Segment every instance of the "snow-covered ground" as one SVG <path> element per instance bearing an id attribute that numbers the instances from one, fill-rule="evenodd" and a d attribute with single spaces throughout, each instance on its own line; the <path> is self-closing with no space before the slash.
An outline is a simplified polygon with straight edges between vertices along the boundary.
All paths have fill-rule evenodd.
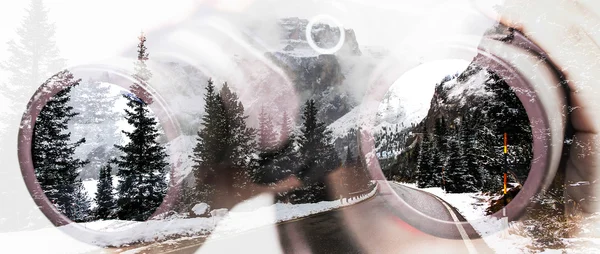
<path id="1" fill-rule="evenodd" d="M 516 232 L 523 231 L 521 222 L 512 222 L 508 224 L 508 230 L 504 230 L 506 227 L 502 221 L 485 216 L 485 210 L 489 205 L 490 199 L 497 198 L 476 193 L 463 193 L 459 194 L 447 193 L 439 187 L 431 188 L 417 188 L 416 184 L 401 183 L 400 184 L 434 194 L 447 202 L 458 210 L 479 234 L 483 236 L 483 240 L 497 253 L 528 253 L 533 251 L 526 246 L 531 244 L 533 240 Z M 598 215 L 585 219 L 581 222 L 583 231 L 579 236 L 562 240 L 567 246 L 565 250 L 546 249 L 542 251 L 536 251 L 539 253 L 577 253 L 597 253 L 600 248 L 600 238 L 594 237 L 600 235 L 600 213 Z"/>
<path id="2" fill-rule="evenodd" d="M 524 253 L 528 252 L 527 246 L 532 240 L 526 237 L 519 235 L 510 233 L 515 224 L 509 224 L 509 230 L 502 230 L 506 228 L 502 220 L 498 220 L 485 215 L 485 211 L 490 201 L 494 197 L 483 195 L 479 193 L 446 193 L 441 187 L 425 188 L 417 188 L 416 184 L 400 183 L 400 184 L 427 192 L 435 195 L 447 202 L 459 211 L 464 217 L 483 238 L 486 243 L 497 253 Z"/>
<path id="3" fill-rule="evenodd" d="M 273 203 L 274 199 L 273 194 L 263 194 L 238 205 L 228 212 L 213 212 L 213 217 L 185 218 L 181 216 L 174 216 L 165 219 L 140 222 L 113 220 L 74 224 L 56 228 L 48 228 L 39 230 L 8 233 L 0 233 L 0 243 L 3 248 L 13 250 L 21 250 L 28 253 L 82 253 L 97 250 L 101 246 L 126 246 L 133 243 L 150 242 L 165 240 L 175 237 L 204 236 L 210 233 L 210 238 L 217 238 L 280 222 L 287 221 L 355 204 L 376 195 L 377 187 L 370 192 L 355 198 L 307 204 L 295 204 Z M 35 238 L 36 244 L 28 244 Z M 89 230 L 85 234 L 80 230 Z M 62 246 L 58 250 L 56 246 Z"/>

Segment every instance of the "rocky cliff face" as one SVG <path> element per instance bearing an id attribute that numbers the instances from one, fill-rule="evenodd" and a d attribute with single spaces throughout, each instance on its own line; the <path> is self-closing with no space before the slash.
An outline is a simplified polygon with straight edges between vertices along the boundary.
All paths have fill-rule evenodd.
<path id="1" fill-rule="evenodd" d="M 424 129 L 418 130 L 421 132 L 433 133 L 436 119 L 444 118 L 450 122 L 457 122 L 459 117 L 466 114 L 468 110 L 474 109 L 482 105 L 485 100 L 493 99 L 494 94 L 487 89 L 485 83 L 490 80 L 491 74 L 486 70 L 472 63 L 463 73 L 447 76 L 436 86 L 435 91 L 430 103 L 430 107 L 426 117 L 421 124 Z"/>
<path id="2" fill-rule="evenodd" d="M 402 150 L 414 144 L 416 139 L 421 140 L 423 133 L 434 133 L 436 121 L 443 118 L 452 129 L 459 124 L 462 116 L 466 115 L 469 110 L 481 110 L 480 107 L 487 101 L 494 100 L 494 94 L 488 89 L 486 89 L 486 83 L 492 79 L 490 72 L 474 64 L 470 64 L 464 72 L 446 76 L 440 82 L 436 84 L 434 93 L 429 103 L 429 108 L 425 117 L 412 125 L 408 125 L 400 126 L 400 130 L 405 133 L 410 132 L 414 134 L 410 135 L 404 135 L 401 141 Z M 388 143 L 397 141 L 386 140 L 382 140 L 382 142 Z"/>
<path id="3" fill-rule="evenodd" d="M 294 84 L 295 91 L 299 96 L 299 101 L 303 102 L 309 99 L 314 99 L 317 103 L 320 109 L 320 118 L 328 124 L 331 123 L 350 111 L 351 107 L 355 106 L 355 102 L 349 100 L 349 94 L 343 90 L 343 83 L 345 79 L 339 62 L 337 57 L 333 55 L 322 55 L 307 57 L 299 57 L 279 52 L 267 53 L 271 60 L 285 70 L 288 76 Z"/>
<path id="4" fill-rule="evenodd" d="M 304 19 L 294 18 L 281 19 L 279 23 L 281 31 L 280 50 L 266 53 L 266 56 L 283 69 L 292 81 L 300 102 L 304 102 L 308 99 L 314 99 L 320 105 L 320 118 L 328 124 L 332 123 L 347 113 L 357 104 L 350 93 L 352 84 L 346 83 L 345 69 L 353 64 L 346 60 L 350 57 L 358 57 L 362 55 L 354 31 L 350 29 L 345 29 L 345 38 L 343 46 L 339 51 L 332 55 L 322 55 L 309 46 L 306 36 L 306 31 L 309 21 Z M 317 46 L 328 49 L 335 46 L 340 41 L 340 31 L 337 27 L 333 27 L 325 24 L 315 24 L 312 29 L 312 38 Z"/>
<path id="5" fill-rule="evenodd" d="M 295 18 L 286 18 L 279 21 L 283 50 L 288 52 L 293 51 L 299 52 L 304 51 L 312 51 L 307 41 L 306 32 L 308 28 L 309 21 L 305 19 Z M 312 27 L 311 32 L 312 38 L 316 45 L 322 48 L 327 49 L 335 47 L 339 42 L 341 36 L 339 28 L 327 24 L 317 23 Z M 344 29 L 344 34 L 345 38 L 343 46 L 339 52 L 342 54 L 362 55 L 354 30 L 350 29 Z"/>

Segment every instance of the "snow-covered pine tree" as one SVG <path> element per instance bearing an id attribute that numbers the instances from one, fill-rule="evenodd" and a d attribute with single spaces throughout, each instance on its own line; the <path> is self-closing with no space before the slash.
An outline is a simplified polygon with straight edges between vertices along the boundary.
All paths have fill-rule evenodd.
<path id="1" fill-rule="evenodd" d="M 25 109 L 27 103 L 40 84 L 53 74 L 61 70 L 65 64 L 65 60 L 61 58 L 54 39 L 55 35 L 55 28 L 48 18 L 48 11 L 41 0 L 32 0 L 26 9 L 21 24 L 16 30 L 16 36 L 6 43 L 8 56 L 0 61 L 0 67 L 5 73 L 6 82 L 0 82 L 0 98 L 5 108 L 2 112 L 3 123 L 20 122 L 19 114 Z M 0 209 L 0 217 L 7 218 L 26 218 L 18 220 L 0 220 L 0 232 L 4 230 L 31 229 L 43 224 L 47 219 L 39 211 L 38 207 L 28 202 L 25 208 L 22 202 L 15 202 L 20 204 L 10 209 Z M 11 164 L 3 167 L 18 167 L 16 149 L 12 149 L 17 143 L 19 126 L 14 124 L 0 124 L 0 144 L 5 144 L 0 147 L 0 161 Z M 27 192 L 17 191 L 21 176 L 17 170 L 6 170 L 14 173 L 4 174 L 0 179 L 0 185 L 5 186 L 5 191 L 0 192 L 0 200 L 21 200 L 30 198 Z"/>
<path id="2" fill-rule="evenodd" d="M 129 109 L 125 109 L 125 117 L 127 121 L 134 129 L 130 132 L 122 131 L 128 137 L 129 142 L 123 146 L 119 145 L 114 145 L 123 154 L 115 160 L 118 170 L 119 183 L 117 189 L 118 193 L 117 206 L 117 214 L 119 219 L 128 220 L 135 220 L 139 221 L 148 219 L 160 205 L 167 191 L 167 182 L 166 175 L 168 171 L 167 153 L 164 147 L 157 142 L 159 131 L 157 126 L 157 122 L 148 109 L 148 105 L 134 97 L 123 95 L 128 101 L 127 105 Z"/>
<path id="3" fill-rule="evenodd" d="M 281 129 L 279 135 L 279 142 L 280 146 L 278 150 L 279 152 L 278 156 L 275 159 L 275 164 L 281 179 L 282 179 L 295 173 L 298 171 L 299 161 L 299 157 L 297 148 L 297 144 L 298 140 L 294 130 L 294 124 L 289 116 L 288 117 L 287 111 L 284 111 L 282 116 L 281 125 Z"/>
<path id="4" fill-rule="evenodd" d="M 461 122 L 459 129 L 459 136 L 462 153 L 462 159 L 461 164 L 465 171 L 465 175 L 461 178 L 464 184 L 464 192 L 475 192 L 481 190 L 481 167 L 478 160 L 479 153 L 476 146 L 478 141 L 477 140 L 476 132 L 470 124 L 472 119 L 466 114 Z"/>
<path id="5" fill-rule="evenodd" d="M 462 181 L 462 177 L 466 174 L 466 170 L 462 162 L 464 159 L 463 153 L 460 144 L 459 139 L 451 139 L 448 141 L 449 147 L 449 155 L 448 164 L 445 170 L 445 190 L 450 193 L 462 193 L 466 183 Z"/>
<path id="6" fill-rule="evenodd" d="M 419 157 L 421 149 L 421 143 L 417 142 L 413 148 L 409 151 L 408 159 L 404 161 L 407 161 L 406 165 L 407 165 L 406 169 L 407 173 L 407 182 L 416 182 L 417 172 L 417 162 L 419 161 Z"/>
<path id="7" fill-rule="evenodd" d="M 6 124 L 18 122 L 29 100 L 36 90 L 47 78 L 61 70 L 65 64 L 65 60 L 61 58 L 54 39 L 55 35 L 54 25 L 49 21 L 48 12 L 44 5 L 42 0 L 31 0 L 16 31 L 14 38 L 7 42 L 1 41 L 6 44 L 7 57 L 0 60 L 0 67 L 5 73 L 3 82 L 0 82 L 0 99 L 3 105 L 2 116 L 3 120 L 0 124 L 0 150 L 0 159 L 6 172 L 0 178 L 0 185 L 4 187 L 0 195 L 0 200 L 15 200 L 12 204 L 10 209 L 0 209 L 0 218 L 20 218 L 18 219 L 0 220 L 0 232 L 36 229 L 45 224 L 47 219 L 43 214 L 39 213 L 39 208 L 32 202 L 15 202 L 19 200 L 25 200 L 31 198 L 28 192 L 19 190 L 22 183 L 22 177 L 18 169 L 17 151 L 13 148 L 17 145 L 17 140 L 19 128 L 19 124 Z"/>
<path id="8" fill-rule="evenodd" d="M 495 100 L 488 100 L 481 110 L 475 110 L 471 112 L 468 125 L 472 128 L 477 138 L 477 142 L 472 144 L 477 152 L 477 162 L 480 167 L 479 173 L 481 177 L 480 179 L 482 188 L 480 189 L 485 192 L 500 192 L 503 184 L 503 168 L 502 149 L 503 141 L 497 137 L 502 136 L 497 133 L 496 126 L 498 119 L 494 120 L 495 116 L 489 112 L 492 106 L 497 103 Z"/>
<path id="9" fill-rule="evenodd" d="M 432 179 L 431 158 L 431 142 L 427 134 L 424 134 L 420 147 L 417 166 L 417 184 L 419 188 L 423 188 L 432 187 L 433 177 Z"/>
<path id="10" fill-rule="evenodd" d="M 224 108 L 220 96 L 216 93 L 213 81 L 209 79 L 204 98 L 205 104 L 205 114 L 202 118 L 203 122 L 202 127 L 198 132 L 197 143 L 193 151 L 194 169 L 196 197 L 193 197 L 196 201 L 209 203 L 215 192 L 215 187 L 211 181 L 218 172 L 216 172 L 218 164 L 223 163 L 226 146 L 224 119 Z"/>
<path id="11" fill-rule="evenodd" d="M 294 124 L 288 114 L 285 110 L 282 115 L 281 124 L 281 128 L 279 134 L 279 142 L 277 143 L 283 143 L 291 138 L 294 134 Z"/>
<path id="12" fill-rule="evenodd" d="M 446 123 L 444 117 L 442 117 L 436 121 L 434 130 L 435 140 L 435 149 L 432 153 L 433 157 L 433 186 L 442 186 L 442 173 L 446 165 L 448 158 L 448 145 L 447 128 Z"/>
<path id="13" fill-rule="evenodd" d="M 251 172 L 256 151 L 255 130 L 246 126 L 247 117 L 244 113 L 244 108 L 235 93 L 230 90 L 229 86 L 225 83 L 217 95 L 212 80 L 209 80 L 205 97 L 205 109 L 206 113 L 203 119 L 203 127 L 198 133 L 198 142 L 195 148 L 193 157 L 195 162 L 194 171 L 196 181 L 197 199 L 210 204 L 214 207 L 226 207 L 242 195 L 242 191 L 246 188 L 251 177 Z M 215 201 L 224 203 L 213 206 Z M 229 200 L 223 200 L 218 197 L 225 197 Z M 225 184 L 231 184 L 231 186 L 222 186 Z M 229 191 L 235 191 L 229 195 Z"/>
<path id="14" fill-rule="evenodd" d="M 114 194 L 114 190 L 112 182 L 112 174 L 111 176 L 112 167 L 108 164 L 104 165 L 106 166 L 101 167 L 97 186 L 97 190 L 95 199 L 94 199 L 97 205 L 94 211 L 94 215 L 95 219 L 100 220 L 112 219 L 115 214 L 116 204 Z"/>
<path id="15" fill-rule="evenodd" d="M 294 200 L 302 202 L 316 202 L 326 200 L 326 194 L 324 181 L 327 174 L 341 165 L 341 162 L 331 141 L 332 137 L 331 131 L 326 128 L 325 124 L 317 119 L 318 110 L 314 100 L 308 100 L 305 105 L 303 113 L 303 117 L 304 123 L 302 129 L 302 135 L 300 138 L 300 147 L 301 161 L 303 162 L 301 170 L 298 175 L 303 181 L 305 185 L 305 190 L 299 195 L 295 195 Z"/>
<path id="16" fill-rule="evenodd" d="M 32 150 L 32 158 L 37 180 L 49 200 L 56 206 L 59 211 L 72 220 L 77 222 L 86 221 L 89 217 L 90 200 L 87 196 L 79 175 L 80 169 L 89 162 L 74 158 L 75 150 L 85 142 L 85 137 L 71 144 L 70 139 L 71 133 L 67 132 L 69 121 L 78 114 L 68 104 L 70 100 L 70 92 L 73 87 L 79 84 L 80 79 L 76 79 L 67 69 L 56 74 L 46 81 L 42 86 L 47 87 L 62 87 L 62 90 L 52 97 L 42 109 L 36 120 L 34 128 Z"/>
<path id="17" fill-rule="evenodd" d="M 224 83 L 219 93 L 223 106 L 225 115 L 226 141 L 227 148 L 225 152 L 225 158 L 235 166 L 242 168 L 246 168 L 252 156 L 255 151 L 256 145 L 254 141 L 255 134 L 255 130 L 246 126 L 246 119 L 249 117 L 245 115 L 243 104 L 239 100 L 237 94 L 230 89 L 227 83 Z"/>
<path id="18" fill-rule="evenodd" d="M 261 107 L 261 111 L 259 115 L 258 149 L 260 153 L 257 168 L 253 173 L 252 176 L 254 182 L 263 183 L 270 183 L 276 180 L 275 177 L 278 172 L 276 172 L 276 166 L 273 161 L 278 157 L 279 153 L 277 145 L 277 137 L 271 117 L 265 112 L 264 107 Z"/>
<path id="19" fill-rule="evenodd" d="M 75 180 L 73 196 L 71 199 L 74 200 L 71 208 L 67 209 L 69 213 L 73 214 L 71 218 L 76 222 L 87 222 L 93 219 L 93 216 L 91 210 L 91 201 L 86 190 L 85 189 L 80 179 Z"/>
<path id="20" fill-rule="evenodd" d="M 470 113 L 466 113 L 461 119 L 458 131 L 448 140 L 449 144 L 449 153 L 447 170 L 445 171 L 447 176 L 447 191 L 453 193 L 475 192 L 481 190 L 481 173 L 482 167 L 478 164 L 479 154 L 476 146 L 477 144 L 477 134 L 472 125 Z"/>
<path id="21" fill-rule="evenodd" d="M 18 102 L 28 101 L 30 96 L 34 93 L 37 88 L 46 78 L 62 68 L 67 62 L 60 57 L 60 53 L 54 40 L 55 32 L 55 25 L 48 20 L 48 11 L 45 7 L 42 0 L 32 0 L 26 14 L 21 26 L 17 30 L 18 39 L 9 41 L 8 44 L 9 59 L 2 64 L 2 67 L 10 73 L 9 80 L 1 90 L 14 102 Z"/>
<path id="22" fill-rule="evenodd" d="M 256 143 L 255 138 L 256 134 L 256 130 L 247 126 L 245 121 L 248 117 L 245 113 L 244 107 L 235 92 L 231 91 L 227 83 L 224 83 L 220 91 L 219 95 L 222 101 L 225 115 L 224 121 L 226 133 L 225 138 L 226 143 L 225 160 L 235 168 L 234 177 L 234 190 L 238 196 L 241 195 L 240 191 L 248 187 L 248 182 L 251 178 L 251 164 L 256 153 Z"/>
<path id="23" fill-rule="evenodd" d="M 145 89 L 148 83 L 152 76 L 151 72 L 148 68 L 146 61 L 149 60 L 149 54 L 145 45 L 146 40 L 146 36 L 142 32 L 139 38 L 138 36 L 139 42 L 137 48 L 138 55 L 137 56 L 137 60 L 134 64 L 135 77 L 140 81 L 135 83 L 130 89 L 133 94 L 134 94 L 148 105 L 152 104 L 153 100 L 150 93 Z"/>
<path id="24" fill-rule="evenodd" d="M 259 122 L 258 143 L 258 147 L 261 152 L 265 152 L 270 151 L 276 149 L 277 143 L 277 134 L 275 131 L 271 116 L 266 113 L 263 106 L 259 115 Z"/>
<path id="25" fill-rule="evenodd" d="M 72 123 L 83 124 L 99 124 L 104 122 L 107 120 L 111 120 L 115 121 L 121 115 L 113 110 L 114 106 L 118 99 L 118 96 L 112 94 L 110 85 L 90 78 L 79 85 L 73 88 L 71 93 L 73 97 L 71 103 L 74 109 L 81 113 L 73 118 Z"/>
<path id="26" fill-rule="evenodd" d="M 510 148 L 509 151 L 508 159 L 510 166 L 510 170 L 520 177 L 527 177 L 529 172 L 531 159 L 533 157 L 532 142 L 533 144 L 531 125 L 526 111 L 523 105 L 518 98 L 516 93 L 524 93 L 521 91 L 514 90 L 500 77 L 493 72 L 486 84 L 486 89 L 494 93 L 494 101 L 497 101 L 490 109 L 489 114 L 493 116 L 494 123 L 496 134 L 496 146 L 502 146 L 504 133 L 508 134 Z M 504 161 L 503 154 L 499 153 L 501 164 L 504 168 Z"/>

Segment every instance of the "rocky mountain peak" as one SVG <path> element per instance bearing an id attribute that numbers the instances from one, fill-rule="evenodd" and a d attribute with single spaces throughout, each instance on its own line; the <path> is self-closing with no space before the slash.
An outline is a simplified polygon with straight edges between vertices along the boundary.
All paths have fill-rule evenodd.
<path id="1" fill-rule="evenodd" d="M 292 18 L 287 18 L 279 20 L 279 25 L 281 29 L 281 50 L 287 52 L 303 53 L 307 55 L 319 54 L 308 45 L 306 34 L 307 29 L 309 24 L 308 20 L 295 17 Z M 341 37 L 339 28 L 328 24 L 321 23 L 317 23 L 312 27 L 311 34 L 316 45 L 324 49 L 336 47 Z M 344 29 L 345 37 L 344 43 L 339 53 L 358 56 L 362 54 L 358 44 L 354 30 L 350 29 Z"/>

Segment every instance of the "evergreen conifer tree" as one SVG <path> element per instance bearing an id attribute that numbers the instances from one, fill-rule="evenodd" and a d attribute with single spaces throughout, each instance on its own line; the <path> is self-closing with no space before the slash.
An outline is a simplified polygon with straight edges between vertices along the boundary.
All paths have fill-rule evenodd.
<path id="1" fill-rule="evenodd" d="M 261 152 L 265 152 L 270 151 L 276 149 L 277 143 L 277 136 L 273 125 L 272 118 L 264 110 L 263 106 L 259 115 L 259 124 L 258 143 L 258 147 Z"/>
<path id="2" fill-rule="evenodd" d="M 463 176 L 467 173 L 462 162 L 464 158 L 462 150 L 462 147 L 460 147 L 459 140 L 455 139 L 451 139 L 449 142 L 449 157 L 448 164 L 445 171 L 446 173 L 446 178 L 445 191 L 452 193 L 462 193 L 467 183 L 463 181 Z"/>
<path id="3" fill-rule="evenodd" d="M 482 170 L 480 166 L 479 159 L 480 153 L 476 147 L 478 143 L 476 133 L 472 128 L 471 121 L 471 117 L 465 116 L 461 122 L 461 125 L 459 130 L 460 144 L 463 148 L 462 149 L 463 154 L 462 157 L 462 166 L 465 171 L 465 176 L 463 176 L 465 187 L 464 191 L 473 192 L 481 190 L 481 175 L 480 173 Z"/>
<path id="4" fill-rule="evenodd" d="M 303 163 L 299 176 L 305 182 L 305 192 L 297 196 L 304 202 L 316 202 L 324 200 L 326 197 L 324 182 L 325 176 L 336 168 L 342 164 L 331 141 L 332 137 L 331 131 L 326 129 L 325 124 L 317 119 L 318 110 L 314 100 L 308 100 L 305 105 L 303 116 L 304 122 L 300 139 L 300 149 L 301 159 Z"/>
<path id="5" fill-rule="evenodd" d="M 224 108 L 220 96 L 216 93 L 213 81 L 209 79 L 204 99 L 205 103 L 205 114 L 202 118 L 203 122 L 201 130 L 198 131 L 197 144 L 193 152 L 193 158 L 195 163 L 194 168 L 194 174 L 196 182 L 196 197 L 197 201 L 209 202 L 209 198 L 212 197 L 216 187 L 211 185 L 210 181 L 216 174 L 216 168 L 224 159 L 224 155 L 226 147 L 225 127 L 223 119 L 224 117 Z"/>
<path id="6" fill-rule="evenodd" d="M 0 220 L 0 232 L 20 230 L 32 230 L 46 224 L 47 219 L 43 214 L 39 213 L 39 209 L 33 202 L 16 202 L 31 198 L 28 192 L 19 190 L 22 183 L 22 176 L 19 170 L 8 170 L 18 168 L 17 152 L 16 148 L 19 128 L 19 124 L 7 124 L 20 121 L 21 114 L 25 109 L 27 103 L 38 87 L 52 75 L 60 71 L 65 66 L 65 60 L 60 57 L 60 53 L 54 39 L 55 35 L 55 28 L 48 18 L 48 11 L 45 7 L 42 0 L 31 0 L 16 31 L 15 37 L 8 41 L 4 41 L 0 43 L 7 43 L 5 48 L 7 54 L 6 58 L 0 60 L 0 68 L 4 71 L 3 82 L 0 82 L 0 99 L 5 110 L 1 110 L 3 121 L 0 121 L 0 145 L 0 160 L 6 170 L 0 179 L 0 185 L 5 188 L 0 193 L 0 199 L 5 200 L 11 204 L 10 209 L 0 209 L 0 218 L 18 218 L 16 219 Z"/>
<path id="7" fill-rule="evenodd" d="M 228 132 L 226 136 L 228 148 L 226 152 L 227 159 L 235 165 L 241 168 L 247 168 L 250 160 L 256 151 L 256 144 L 255 142 L 256 130 L 247 126 L 245 121 L 248 117 L 245 113 L 243 105 L 235 92 L 231 91 L 227 83 L 224 84 L 219 93 L 222 100 L 225 114 L 225 122 Z"/>
<path id="8" fill-rule="evenodd" d="M 116 120 L 121 115 L 113 110 L 115 104 L 119 97 L 111 94 L 111 88 L 110 84 L 102 83 L 94 79 L 90 79 L 73 88 L 71 93 L 73 97 L 71 103 L 74 109 L 81 113 L 73 118 L 72 122 L 82 125 L 85 124 L 101 124 L 108 120 Z"/>
<path id="9" fill-rule="evenodd" d="M 256 141 L 255 143 L 256 130 L 247 126 L 245 121 L 248 117 L 245 113 L 243 105 L 235 92 L 231 91 L 227 83 L 224 83 L 220 91 L 219 95 L 222 100 L 224 111 L 224 121 L 226 133 L 225 138 L 226 143 L 225 158 L 235 169 L 233 173 L 234 181 L 234 188 L 237 192 L 236 195 L 240 195 L 239 191 L 246 188 L 248 184 L 247 180 L 251 179 L 252 162 L 256 153 Z"/>
<path id="10" fill-rule="evenodd" d="M 153 101 L 150 93 L 145 89 L 147 84 L 151 78 L 152 74 L 147 65 L 146 62 L 149 58 L 149 54 L 145 45 L 146 41 L 146 37 L 143 33 L 138 37 L 139 41 L 137 48 L 138 55 L 137 56 L 137 60 L 134 64 L 135 77 L 139 80 L 131 87 L 131 92 L 147 104 L 150 105 Z"/>
<path id="11" fill-rule="evenodd" d="M 423 188 L 432 187 L 433 185 L 432 169 L 431 168 L 432 165 L 431 160 L 431 152 L 432 150 L 430 146 L 431 141 L 429 139 L 427 134 L 425 134 L 421 143 L 420 148 L 417 165 L 417 183 L 419 188 Z"/>
<path id="12" fill-rule="evenodd" d="M 299 156 L 297 148 L 297 142 L 298 144 L 297 136 L 294 132 L 294 124 L 285 110 L 282 117 L 281 131 L 280 129 L 279 142 L 280 144 L 279 153 L 275 160 L 276 169 L 279 171 L 281 178 L 284 178 L 292 174 L 297 173 L 299 165 Z"/>
<path id="13" fill-rule="evenodd" d="M 495 127 L 497 126 L 494 120 L 493 121 L 494 116 L 490 114 L 490 107 L 493 107 L 494 100 L 488 100 L 481 110 L 475 110 L 470 113 L 469 122 L 468 124 L 472 130 L 476 138 L 476 142 L 471 144 L 477 152 L 476 161 L 479 166 L 479 170 L 481 190 L 487 192 L 497 192 L 501 190 L 503 182 L 502 176 L 503 170 L 502 150 L 503 140 L 499 139 L 499 136 Z"/>
<path id="14" fill-rule="evenodd" d="M 271 117 L 264 111 L 264 107 L 262 107 L 259 116 L 258 148 L 260 152 L 258 164 L 253 176 L 254 181 L 260 183 L 270 183 L 276 181 L 277 169 L 275 163 L 275 159 L 279 156 L 280 152 L 277 146 L 277 137 L 273 125 Z"/>
<path id="15" fill-rule="evenodd" d="M 226 82 L 217 95 L 213 84 L 210 80 L 205 97 L 205 107 L 206 113 L 203 119 L 203 127 L 198 133 L 198 142 L 194 150 L 195 171 L 197 194 L 197 198 L 207 202 L 217 199 L 215 194 L 229 198 L 233 195 L 240 196 L 243 189 L 247 187 L 248 180 L 252 179 L 251 171 L 254 167 L 253 162 L 256 154 L 255 130 L 247 126 L 245 121 L 247 117 L 244 113 L 244 108 L 235 93 L 230 90 Z M 225 181 L 229 183 L 232 190 L 220 188 L 216 194 L 216 183 Z M 236 191 L 230 195 L 228 191 Z"/>
<path id="16" fill-rule="evenodd" d="M 474 132 L 471 128 L 468 116 L 464 116 L 461 122 L 456 138 L 449 140 L 450 150 L 448 165 L 448 186 L 447 191 L 454 193 L 475 192 L 480 190 L 480 179 L 479 166 L 477 163 L 477 151 L 474 146 L 476 137 Z"/>
<path id="17" fill-rule="evenodd" d="M 116 204 L 113 191 L 114 192 L 112 180 L 113 179 L 111 173 L 112 167 L 108 164 L 100 168 L 100 172 L 95 200 L 97 205 L 94 212 L 95 219 L 101 220 L 112 219 L 116 208 Z"/>
<path id="18" fill-rule="evenodd" d="M 416 182 L 417 170 L 417 164 L 419 156 L 419 153 L 421 149 L 421 145 L 420 143 L 416 143 L 414 147 L 408 151 L 408 155 L 403 159 L 399 160 L 400 163 L 402 163 L 404 171 L 405 180 L 402 180 L 409 183 L 414 183 Z"/>
<path id="19" fill-rule="evenodd" d="M 281 129 L 279 133 L 279 144 L 283 143 L 288 140 L 294 135 L 293 131 L 294 127 L 294 125 L 292 121 L 288 115 L 287 111 L 284 111 L 282 115 L 281 125 Z"/>
<path id="20" fill-rule="evenodd" d="M 128 101 L 125 113 L 127 121 L 133 128 L 132 132 L 122 131 L 128 137 L 129 142 L 123 146 L 119 145 L 114 145 L 122 154 L 115 162 L 118 168 L 119 184 L 117 188 L 118 192 L 118 198 L 117 203 L 118 209 L 117 214 L 119 219 L 128 220 L 135 220 L 139 221 L 148 219 L 152 214 L 161 204 L 167 190 L 167 182 L 166 175 L 168 171 L 167 154 L 165 148 L 157 142 L 159 131 L 157 126 L 157 122 L 149 110 L 147 104 L 132 95 L 123 95 Z"/>
<path id="21" fill-rule="evenodd" d="M 55 25 L 48 20 L 48 11 L 41 0 L 32 0 L 26 14 L 21 26 L 17 30 L 18 39 L 9 41 L 8 44 L 8 51 L 10 55 L 7 61 L 2 64 L 2 67 L 10 73 L 9 80 L 1 90 L 7 92 L 4 94 L 15 102 L 28 101 L 30 96 L 45 79 L 64 66 L 66 61 L 60 57 L 60 53 L 54 40 L 55 30 Z"/>
<path id="22" fill-rule="evenodd" d="M 435 136 L 435 149 L 432 153 L 433 157 L 433 186 L 442 186 L 442 173 L 446 165 L 448 158 L 448 141 L 446 125 L 444 118 L 443 117 L 436 121 L 434 132 Z"/>
<path id="23" fill-rule="evenodd" d="M 69 121 L 78 114 L 68 104 L 70 100 L 70 90 L 79 83 L 81 79 L 75 80 L 73 75 L 67 69 L 54 75 L 43 84 L 44 87 L 59 87 L 63 89 L 52 97 L 42 109 L 36 120 L 34 128 L 32 150 L 32 158 L 37 180 L 49 200 L 56 206 L 59 211 L 72 220 L 78 222 L 87 220 L 89 216 L 90 201 L 79 177 L 79 170 L 89 162 L 75 158 L 75 149 L 85 142 L 85 137 L 74 143 L 70 143 L 71 132 L 67 132 Z"/>
<path id="24" fill-rule="evenodd" d="M 5 168 L 18 168 L 17 152 L 14 148 L 17 144 L 17 140 L 19 128 L 19 124 L 6 124 L 20 121 L 20 115 L 25 109 L 27 103 L 40 85 L 52 75 L 61 70 L 65 64 L 65 60 L 61 58 L 54 39 L 55 35 L 55 26 L 49 21 L 48 11 L 41 0 L 31 0 L 25 10 L 24 16 L 16 30 L 16 35 L 8 41 L 1 42 L 6 43 L 7 57 L 0 60 L 0 67 L 5 73 L 3 82 L 0 82 L 0 99 L 5 110 L 1 110 L 3 120 L 0 124 L 0 145 L 0 160 Z M 0 220 L 0 232 L 4 230 L 31 229 L 43 224 L 48 219 L 39 213 L 39 208 L 32 203 L 14 202 L 10 209 L 0 209 L 0 218 L 21 218 L 16 220 Z M 22 200 L 30 198 L 29 193 L 18 190 L 21 178 L 19 170 L 7 170 L 0 179 L 0 185 L 5 187 L 4 191 L 0 192 L 0 200 Z"/>
<path id="25" fill-rule="evenodd" d="M 479 163 L 485 168 L 480 172 L 483 182 L 482 184 L 484 191 L 490 191 L 497 192 L 501 190 L 503 181 L 502 177 L 506 169 L 503 152 L 503 133 L 508 133 L 510 147 L 508 159 L 509 169 L 519 176 L 526 177 L 529 172 L 531 160 L 533 156 L 532 145 L 532 136 L 530 124 L 527 113 L 519 99 L 515 94 L 519 91 L 513 91 L 503 79 L 497 73 L 489 72 L 489 77 L 485 82 L 485 90 L 493 95 L 492 99 L 486 100 L 481 109 L 484 113 L 477 111 L 473 113 L 479 114 L 479 117 L 472 116 L 473 120 L 478 119 L 485 119 L 484 126 L 478 129 L 478 139 Z"/>

